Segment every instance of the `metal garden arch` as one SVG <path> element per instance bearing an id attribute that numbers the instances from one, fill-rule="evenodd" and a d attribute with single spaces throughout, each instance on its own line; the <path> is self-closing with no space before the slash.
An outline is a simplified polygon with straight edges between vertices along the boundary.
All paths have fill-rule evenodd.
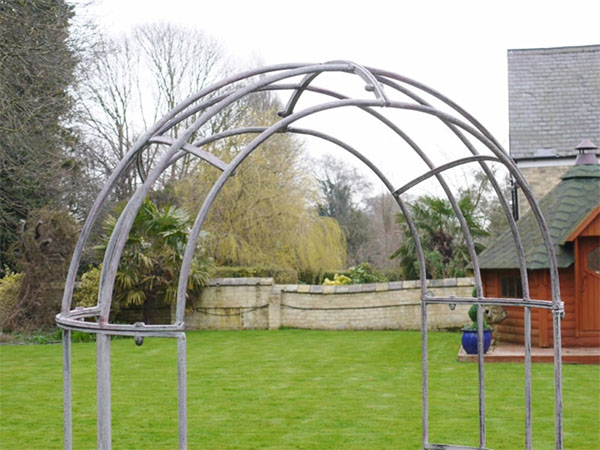
<path id="1" fill-rule="evenodd" d="M 429 443 L 427 306 L 433 304 L 511 305 L 525 307 L 525 448 L 531 449 L 531 308 L 552 309 L 554 327 L 555 429 L 555 447 L 562 450 L 561 318 L 564 312 L 560 295 L 555 254 L 545 221 L 528 185 L 512 160 L 498 142 L 478 121 L 459 106 L 438 92 L 416 81 L 388 71 L 364 67 L 349 61 L 333 61 L 321 64 L 282 64 L 244 72 L 217 83 L 188 98 L 163 117 L 135 143 L 118 165 L 98 196 L 83 227 L 70 266 L 60 312 L 55 320 L 63 330 L 64 448 L 72 449 L 71 330 L 97 334 L 97 391 L 98 449 L 111 449 L 110 335 L 142 337 L 172 337 L 177 339 L 178 359 L 178 391 L 179 449 L 187 449 L 186 368 L 186 340 L 184 321 L 186 287 L 195 247 L 203 224 L 220 191 L 239 165 L 262 143 L 277 133 L 293 133 L 312 136 L 332 143 L 351 153 L 371 169 L 394 197 L 406 219 L 416 244 L 419 265 L 422 306 L 422 440 L 424 449 L 475 448 L 458 445 Z M 134 219 L 143 200 L 163 171 L 188 153 L 220 169 L 222 173 L 208 194 L 191 230 L 180 272 L 174 324 L 148 325 L 140 323 L 126 325 L 109 323 L 113 288 L 119 261 Z M 512 233 L 519 262 L 524 297 L 511 299 L 484 297 L 481 276 L 472 237 L 455 198 L 443 175 L 446 170 L 469 163 L 477 163 L 489 179 L 505 212 Z M 476 298 L 431 297 L 426 290 L 425 256 L 417 231 L 402 197 L 409 189 L 434 176 L 446 195 L 461 225 L 470 253 L 476 286 Z M 393 186 L 380 169 L 357 150 L 338 138 L 316 130 L 292 127 L 296 120 L 339 108 L 356 108 L 377 119 L 413 150 L 428 167 L 429 171 L 399 187 Z M 137 164 L 143 182 L 126 205 L 110 238 L 104 257 L 98 301 L 96 307 L 72 309 L 72 296 L 82 253 L 92 227 L 116 182 L 132 164 Z M 525 195 L 536 218 L 549 256 L 553 302 L 530 299 L 526 263 L 519 233 L 509 206 L 487 162 L 500 163 L 506 167 Z M 233 129 L 191 142 L 191 136 L 223 109 L 248 96 L 261 91 L 292 91 L 288 103 L 279 114 L 281 119 L 271 126 Z M 441 121 L 472 154 L 436 167 L 424 150 L 385 114 L 391 110 L 405 110 Z M 313 84 L 320 74 L 337 72 L 361 77 L 369 98 L 353 98 Z M 256 134 L 255 138 L 230 162 L 226 163 L 202 148 L 206 144 L 238 134 Z M 482 307 L 477 314 L 478 334 L 479 448 L 486 448 Z M 167 146 L 161 160 L 146 174 L 141 173 L 141 153 L 151 144 Z M 296 105 L 305 92 L 316 93 L 326 101 L 296 111 Z M 197 118 L 177 139 L 169 135 L 174 126 L 193 116 Z M 429 104 L 422 95 L 433 97 L 449 109 L 445 112 Z M 487 149 L 492 154 L 481 155 L 474 143 Z"/>

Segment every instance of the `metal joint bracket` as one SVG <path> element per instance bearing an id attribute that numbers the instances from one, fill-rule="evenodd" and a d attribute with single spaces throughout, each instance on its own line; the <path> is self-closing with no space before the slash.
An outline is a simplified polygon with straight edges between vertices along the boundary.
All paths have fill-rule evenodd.
<path id="1" fill-rule="evenodd" d="M 561 300 L 558 304 L 558 306 L 553 306 L 552 309 L 554 315 L 558 314 L 561 320 L 562 319 L 566 316 L 565 315 L 564 302 L 562 301 Z"/>

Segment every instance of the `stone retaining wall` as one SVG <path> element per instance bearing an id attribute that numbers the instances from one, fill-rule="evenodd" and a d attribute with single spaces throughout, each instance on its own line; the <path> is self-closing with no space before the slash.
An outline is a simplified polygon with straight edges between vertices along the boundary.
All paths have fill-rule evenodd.
<path id="1" fill-rule="evenodd" d="M 419 330 L 421 321 L 420 281 L 409 281 L 356 285 L 329 286 L 303 285 L 275 285 L 272 278 L 224 278 L 211 280 L 209 287 L 204 288 L 199 298 L 189 303 L 186 312 L 186 328 L 192 329 L 277 329 L 284 327 L 333 330 L 354 329 L 358 330 L 387 329 Z M 468 307 L 457 305 L 453 311 L 447 305 L 431 305 L 428 309 L 428 323 L 430 329 L 444 329 L 460 327 L 469 321 L 467 314 Z M 471 297 L 474 284 L 471 278 L 455 278 L 440 280 L 428 280 L 427 290 L 435 296 Z"/>

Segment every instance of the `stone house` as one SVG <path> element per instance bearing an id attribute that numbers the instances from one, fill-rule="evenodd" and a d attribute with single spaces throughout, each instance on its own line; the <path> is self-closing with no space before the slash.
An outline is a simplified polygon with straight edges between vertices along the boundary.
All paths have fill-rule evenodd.
<path id="1" fill-rule="evenodd" d="M 534 49 L 518 49 L 508 50 L 508 74 L 510 153 L 532 188 L 535 196 L 539 200 L 560 182 L 560 178 L 574 163 L 577 154 L 576 145 L 585 139 L 600 144 L 600 45 Z M 522 193 L 513 192 L 514 208 L 522 215 L 528 208 Z"/>

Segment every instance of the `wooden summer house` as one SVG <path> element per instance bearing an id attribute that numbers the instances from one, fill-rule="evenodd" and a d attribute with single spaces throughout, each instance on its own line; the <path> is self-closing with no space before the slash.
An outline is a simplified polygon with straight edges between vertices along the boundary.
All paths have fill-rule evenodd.
<path id="1" fill-rule="evenodd" d="M 540 200 L 540 206 L 546 219 L 557 256 L 561 294 L 565 307 L 565 316 L 562 322 L 562 347 L 600 347 L 600 168 L 595 157 L 580 160 L 563 175 L 559 184 Z M 479 256 L 485 295 L 489 297 L 522 297 L 522 291 L 518 262 L 512 235 L 508 230 Z M 527 264 L 531 298 L 543 300 L 552 298 L 546 251 L 533 214 L 529 211 L 517 223 L 522 240 Z M 524 308 L 506 307 L 508 316 L 497 328 L 497 338 L 502 342 L 522 343 L 524 339 Z M 553 330 L 551 311 L 532 308 L 531 321 L 532 345 L 538 347 L 551 347 L 553 342 Z"/>

